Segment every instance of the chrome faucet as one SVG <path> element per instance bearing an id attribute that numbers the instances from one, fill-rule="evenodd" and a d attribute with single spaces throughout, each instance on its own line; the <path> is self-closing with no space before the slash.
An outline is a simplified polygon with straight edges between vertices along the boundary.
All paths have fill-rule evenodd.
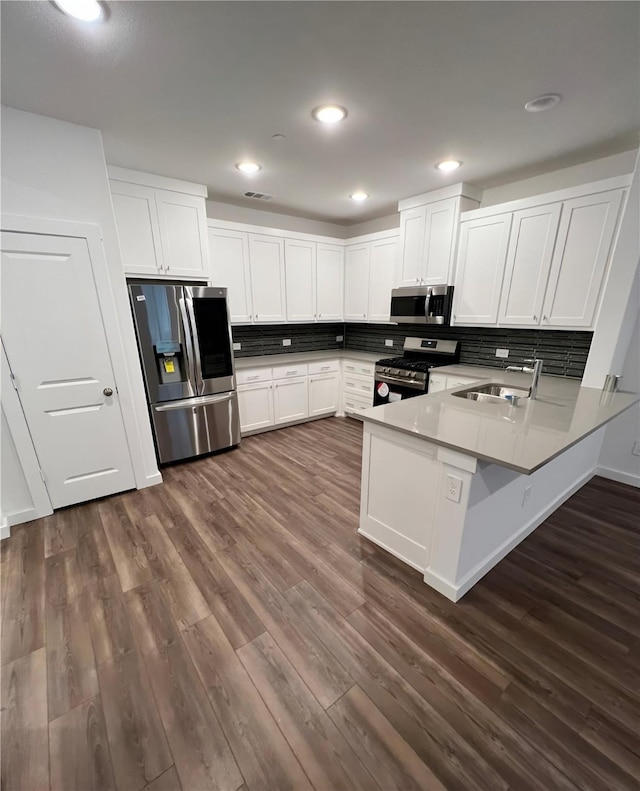
<path id="1" fill-rule="evenodd" d="M 532 380 L 529 392 L 529 399 L 536 399 L 539 379 L 544 362 L 542 359 L 537 358 L 523 361 L 525 362 L 534 362 L 534 367 L 533 368 L 526 366 L 508 366 L 505 371 L 532 373 Z"/>

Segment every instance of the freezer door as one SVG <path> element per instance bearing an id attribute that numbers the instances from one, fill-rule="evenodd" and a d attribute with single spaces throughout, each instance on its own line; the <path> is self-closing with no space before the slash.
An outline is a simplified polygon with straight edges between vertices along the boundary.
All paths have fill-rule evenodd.
<path id="1" fill-rule="evenodd" d="M 192 457 L 237 445 L 240 441 L 240 428 L 237 398 L 235 391 L 221 394 L 151 405 L 151 412 L 155 435 L 159 461 L 164 463 Z"/>
<path id="2" fill-rule="evenodd" d="M 227 307 L 226 288 L 196 287 L 185 287 L 186 304 L 192 333 L 198 395 L 205 395 L 230 391 L 235 388 L 234 370 L 231 331 Z"/>
<path id="3" fill-rule="evenodd" d="M 198 395 L 194 354 L 188 320 L 184 286 L 136 282 L 129 285 L 130 296 L 146 388 L 149 402 L 154 403 L 182 399 Z"/>

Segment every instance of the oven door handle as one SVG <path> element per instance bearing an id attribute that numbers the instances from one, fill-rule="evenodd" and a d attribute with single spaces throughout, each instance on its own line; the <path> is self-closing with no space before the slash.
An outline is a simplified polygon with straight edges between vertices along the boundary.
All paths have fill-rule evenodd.
<path id="1" fill-rule="evenodd" d="M 380 374 L 376 374 L 375 378 L 376 382 L 382 382 L 392 384 L 398 384 L 411 389 L 415 389 L 426 390 L 426 382 L 424 382 L 413 380 L 407 380 Z"/>

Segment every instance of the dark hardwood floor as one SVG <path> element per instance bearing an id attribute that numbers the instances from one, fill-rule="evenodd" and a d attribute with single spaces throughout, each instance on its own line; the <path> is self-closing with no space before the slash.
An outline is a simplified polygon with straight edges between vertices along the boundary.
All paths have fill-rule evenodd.
<path id="1" fill-rule="evenodd" d="M 163 485 L 72 508 L 15 529 L 2 548 L 2 790 L 199 791 L 222 789 L 250 791 L 462 789 L 494 791 L 637 789 L 640 776 L 640 569 L 639 491 L 595 477 L 455 605 L 424 585 L 420 575 L 358 536 L 361 428 L 354 420 L 331 418 L 246 439 L 237 451 L 165 469 Z"/>

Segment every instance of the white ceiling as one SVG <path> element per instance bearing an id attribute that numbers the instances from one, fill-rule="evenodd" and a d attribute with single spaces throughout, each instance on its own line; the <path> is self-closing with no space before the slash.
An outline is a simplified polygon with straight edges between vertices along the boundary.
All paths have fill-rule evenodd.
<path id="1" fill-rule="evenodd" d="M 89 27 L 63 16 L 50 2 L 6 2 L 2 2 L 2 102 L 14 107 L 101 129 L 109 163 L 207 184 L 212 199 L 347 224 L 391 213 L 399 199 L 462 180 L 484 187 L 637 146 L 633 130 L 640 126 L 638 94 L 640 4 L 636 2 L 187 2 L 110 2 L 107 23 Z M 346 105 L 349 118 L 337 127 L 326 128 L 311 119 L 310 109 L 325 101 Z M 522 109 L 526 100 L 550 91 L 562 93 L 565 101 L 548 113 L 528 114 Z M 452 176 L 435 172 L 433 163 L 449 156 L 462 159 L 465 165 Z M 234 170 L 235 161 L 254 157 L 264 168 L 251 179 Z M 249 201 L 241 196 L 248 189 L 275 194 L 269 204 Z M 364 205 L 355 205 L 347 196 L 358 188 L 372 196 Z M 271 140 L 274 133 L 287 135 L 282 143 Z"/>

